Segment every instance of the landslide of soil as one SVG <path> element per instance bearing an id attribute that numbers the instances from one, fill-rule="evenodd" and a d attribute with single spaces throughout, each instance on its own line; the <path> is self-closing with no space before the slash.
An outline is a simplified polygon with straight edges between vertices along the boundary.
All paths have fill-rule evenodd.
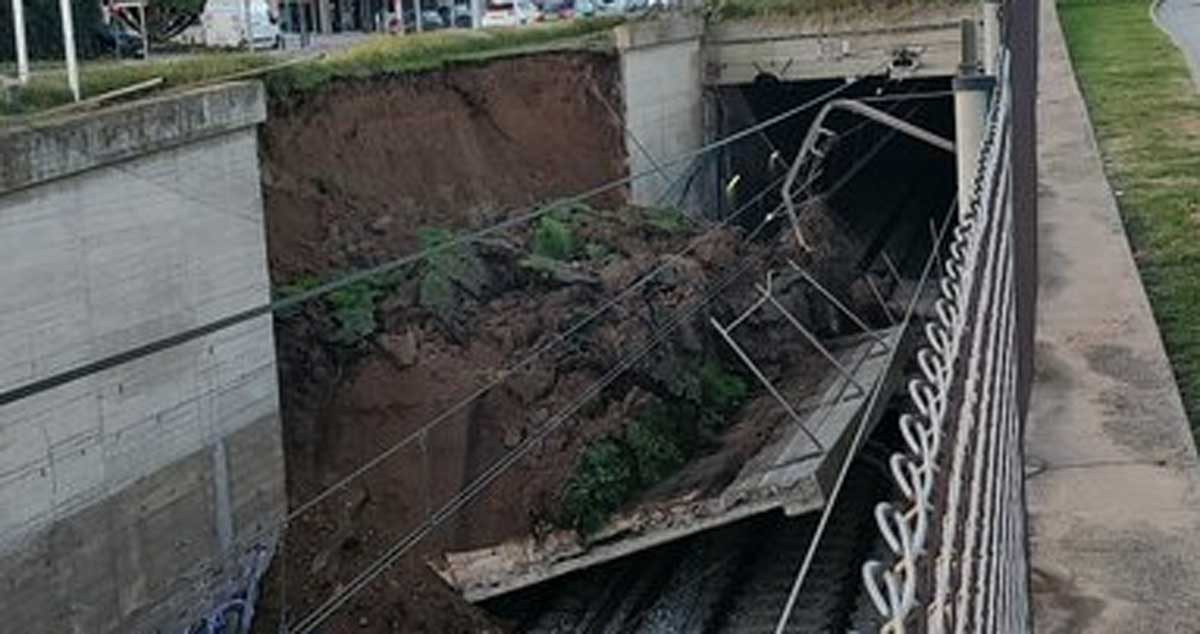
<path id="1" fill-rule="evenodd" d="M 292 621 L 306 615 L 414 529 L 508 451 L 519 446 L 689 306 L 703 306 L 516 463 L 333 616 L 322 632 L 433 632 L 502 631 L 486 615 L 456 598 L 424 565 L 424 559 L 444 550 L 462 550 L 545 529 L 556 521 L 563 487 L 588 443 L 617 433 L 650 402 L 679 396 L 678 380 L 697 359 L 713 357 L 738 365 L 708 324 L 710 316 L 729 321 L 754 299 L 754 283 L 795 257 L 835 288 L 852 288 L 839 277 L 860 250 L 828 215 L 816 214 L 809 230 L 818 252 L 798 255 L 784 233 L 747 240 L 745 228 L 699 224 L 671 210 L 633 208 L 618 192 L 433 257 L 276 319 L 289 501 L 294 508 L 407 437 L 415 439 L 290 524 L 265 585 L 254 631 L 276 632 L 282 605 Z M 270 266 L 276 288 L 301 285 L 395 258 L 512 216 L 529 204 L 571 194 L 624 175 L 626 153 L 620 127 L 600 98 L 620 106 L 616 60 L 608 55 L 582 52 L 512 58 L 422 75 L 339 82 L 303 105 L 273 110 L 261 134 Z M 777 316 L 762 315 L 746 326 L 764 335 L 745 343 L 771 373 L 804 371 L 812 352 L 788 346 Z M 653 269 L 660 272 L 568 338 L 558 337 Z M 742 456 L 770 431 L 739 428 L 725 435 Z M 811 315 L 818 304 L 797 284 L 780 296 L 799 314 Z M 829 335 L 846 326 L 824 313 L 813 318 Z M 542 349 L 536 359 L 515 369 L 513 364 Z"/>

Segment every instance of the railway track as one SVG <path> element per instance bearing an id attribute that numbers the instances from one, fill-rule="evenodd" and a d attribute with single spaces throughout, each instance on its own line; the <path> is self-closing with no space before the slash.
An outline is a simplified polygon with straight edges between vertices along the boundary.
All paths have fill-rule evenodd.
<path id="1" fill-rule="evenodd" d="M 488 607 L 515 624 L 514 631 L 524 634 L 667 634 L 690 632 L 705 634 L 772 634 L 816 528 L 816 514 L 793 518 L 774 513 L 756 517 L 601 566 L 585 570 L 555 582 L 489 603 Z M 785 631 L 790 634 L 868 631 L 873 616 L 868 602 L 861 595 L 859 570 L 864 559 L 876 546 L 871 512 L 886 492 L 884 479 L 863 462 L 854 466 Z"/>

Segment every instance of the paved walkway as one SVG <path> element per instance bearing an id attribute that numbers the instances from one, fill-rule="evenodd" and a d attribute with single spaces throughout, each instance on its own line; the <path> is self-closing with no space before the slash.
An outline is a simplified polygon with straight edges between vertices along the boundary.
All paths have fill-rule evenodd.
<path id="1" fill-rule="evenodd" d="M 1200 0 L 1163 0 L 1154 9 L 1158 23 L 1171 37 L 1187 57 L 1196 86 L 1200 90 Z"/>
<path id="2" fill-rule="evenodd" d="M 1118 634 L 1200 632 L 1200 495 L 1195 452 L 1181 402 L 1101 164 L 1082 100 L 1069 64 L 1053 0 L 1043 0 L 1039 102 L 1039 294 L 1035 383 L 1027 430 L 1027 481 L 1035 620 L 1038 633 L 1112 632 Z"/>

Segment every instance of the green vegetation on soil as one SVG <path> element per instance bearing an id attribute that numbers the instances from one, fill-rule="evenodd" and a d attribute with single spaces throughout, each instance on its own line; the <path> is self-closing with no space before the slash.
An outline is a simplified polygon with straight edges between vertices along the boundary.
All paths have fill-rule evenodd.
<path id="1" fill-rule="evenodd" d="M 361 78 L 379 75 L 428 71 L 451 63 L 515 53 L 541 46 L 571 44 L 585 47 L 595 37 L 607 41 L 602 34 L 620 22 L 616 19 L 602 18 L 536 25 L 517 29 L 457 30 L 399 36 L 381 35 L 369 38 L 363 43 L 320 59 L 301 62 L 266 72 L 263 77 L 273 99 L 286 99 L 310 92 L 337 78 Z M 207 52 L 206 53 L 142 61 L 104 61 L 85 63 L 81 66 L 81 92 L 85 98 L 158 77 L 165 78 L 159 90 L 200 84 L 287 61 L 278 55 L 261 53 Z M 63 69 L 35 72 L 28 86 L 19 90 L 11 102 L 0 99 L 0 116 L 24 115 L 69 103 L 71 99 Z"/>
<path id="2" fill-rule="evenodd" d="M 465 318 L 462 307 L 468 300 L 482 296 L 487 285 L 488 275 L 487 269 L 470 244 L 459 244 L 430 254 L 425 263 L 425 269 L 418 289 L 420 305 L 434 313 L 446 328 L 456 331 Z M 440 247 L 452 241 L 454 236 L 450 230 L 438 229 L 423 229 L 420 233 L 423 250 L 429 250 Z"/>
<path id="3" fill-rule="evenodd" d="M 1200 242 L 1197 238 L 1200 231 L 1200 101 L 1181 53 L 1153 23 L 1146 0 L 1066 0 L 1059 3 L 1059 12 L 1071 55 L 1108 168 L 1108 175 L 1119 196 L 1119 204 L 1136 258 L 1195 432 L 1200 429 Z"/>
<path id="4" fill-rule="evenodd" d="M 674 474 L 705 446 L 705 438 L 712 438 L 724 428 L 729 419 L 746 401 L 749 395 L 749 384 L 743 377 L 728 370 L 715 358 L 700 360 L 680 373 L 678 382 L 668 387 L 672 394 L 649 405 L 618 435 L 597 439 L 587 446 L 563 491 L 560 522 L 589 535 L 602 528 L 611 514 L 638 494 Z"/>
<path id="5" fill-rule="evenodd" d="M 557 260 L 570 260 L 577 252 L 577 244 L 568 219 L 556 217 L 552 214 L 540 218 L 535 229 L 532 245 L 532 251 L 535 256 Z"/>
<path id="6" fill-rule="evenodd" d="M 403 268 L 389 273 L 354 283 L 330 292 L 323 296 L 321 305 L 330 318 L 321 334 L 321 339 L 346 351 L 357 351 L 379 331 L 380 326 L 376 318 L 377 302 L 395 293 L 407 273 Z M 299 278 L 276 289 L 273 299 L 278 300 L 313 289 L 325 281 L 312 275 Z M 296 306 L 276 314 L 278 319 L 289 319 L 300 315 L 304 310 L 303 306 Z M 344 273 L 329 275 L 329 279 L 335 279 Z"/>
<path id="7" fill-rule="evenodd" d="M 677 234 L 689 230 L 688 220 L 681 210 L 673 207 L 649 207 L 644 210 L 647 224 L 655 229 L 668 234 Z"/>

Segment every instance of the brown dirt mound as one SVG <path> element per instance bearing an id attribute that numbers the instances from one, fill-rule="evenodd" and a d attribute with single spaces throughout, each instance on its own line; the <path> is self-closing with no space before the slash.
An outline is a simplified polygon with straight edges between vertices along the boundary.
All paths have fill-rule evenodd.
<path id="1" fill-rule="evenodd" d="M 260 135 L 271 272 L 277 281 L 409 252 L 419 247 L 415 229 L 426 226 L 472 227 L 489 222 L 499 211 L 581 191 L 625 175 L 625 153 L 621 131 L 600 99 L 619 104 L 618 65 L 613 56 L 591 52 L 557 52 L 552 55 L 518 57 L 434 73 L 337 83 L 307 101 L 302 109 L 273 109 Z M 619 194 L 599 202 L 610 204 L 620 201 Z"/>
<path id="2" fill-rule="evenodd" d="M 276 322 L 290 503 L 295 507 L 391 447 L 402 446 L 343 490 L 293 521 L 267 582 L 255 631 L 274 632 L 284 598 L 292 621 L 307 614 L 413 531 L 469 483 L 565 409 L 631 351 L 650 340 L 679 310 L 703 300 L 734 265 L 751 264 L 744 275 L 575 415 L 429 536 L 334 615 L 321 631 L 428 632 L 487 631 L 497 626 L 449 592 L 422 562 L 437 551 L 473 548 L 546 527 L 555 520 L 562 486 L 588 442 L 622 429 L 648 400 L 670 391 L 671 372 L 683 359 L 723 349 L 708 324 L 709 315 L 726 321 L 753 300 L 753 285 L 770 268 L 783 268 L 784 240 L 746 244 L 735 230 L 696 226 L 656 211 L 622 208 L 617 195 L 562 220 L 570 229 L 574 251 L 562 259 L 530 258 L 538 226 L 526 225 L 453 254 L 440 264 L 431 260 L 395 273 L 373 298 L 370 335 L 349 343 L 332 335 L 340 320 L 330 302 L 315 302 Z M 420 249 L 424 226 L 462 232 L 502 218 L 517 206 L 579 191 L 621 175 L 625 158 L 620 132 L 592 93 L 615 94 L 616 60 L 592 53 L 557 53 L 426 75 L 336 84 L 305 107 L 270 120 L 263 133 L 264 184 L 272 276 L 278 284 L 370 265 Z M 514 372 L 511 367 L 660 264 L 662 272 L 581 331 Z M 818 257 L 798 256 L 822 278 L 839 268 L 819 266 L 833 254 L 855 249 L 831 222 L 816 219 L 811 240 L 829 248 Z M 765 337 L 751 349 L 775 373 L 806 359 Z M 757 440 L 734 434 L 732 455 L 743 455 Z M 799 312 L 812 307 L 811 297 L 799 292 L 788 299 Z M 695 238 L 697 244 L 684 256 L 671 256 Z M 431 291 L 435 273 L 444 284 Z"/>

